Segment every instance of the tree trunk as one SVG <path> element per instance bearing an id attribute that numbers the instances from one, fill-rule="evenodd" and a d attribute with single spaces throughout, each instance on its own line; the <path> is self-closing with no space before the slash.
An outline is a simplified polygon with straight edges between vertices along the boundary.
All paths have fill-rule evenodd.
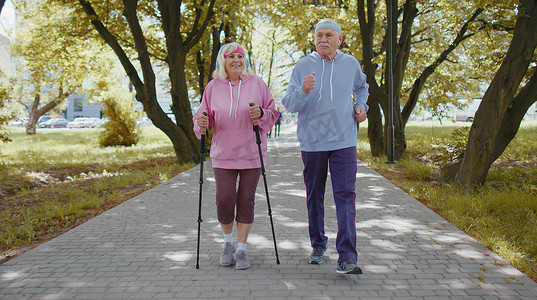
<path id="1" fill-rule="evenodd" d="M 420 77 L 415 80 L 409 98 L 401 112 L 400 107 L 400 96 L 405 72 L 409 57 L 411 46 L 412 26 L 418 12 L 415 1 L 406 0 L 402 10 L 397 9 L 397 1 L 393 1 L 394 20 L 398 20 L 399 12 L 403 14 L 399 39 L 394 46 L 395 55 L 393 63 L 393 81 L 394 107 L 393 111 L 394 127 L 394 154 L 396 159 L 403 157 L 406 147 L 405 126 L 414 108 L 418 102 L 419 96 L 427 79 L 436 69 L 461 42 L 485 27 L 480 28 L 476 31 L 466 35 L 469 25 L 484 11 L 479 7 L 463 26 L 454 40 L 439 56 L 432 64 L 425 68 Z M 375 76 L 378 71 L 376 66 L 372 64 L 375 55 L 373 49 L 373 36 L 375 28 L 375 1 L 367 0 L 367 15 L 364 6 L 364 0 L 359 0 L 357 8 L 357 13 L 359 20 L 363 44 L 364 70 L 367 76 L 371 94 L 376 94 L 377 100 L 386 116 L 389 109 L 387 84 L 378 85 L 375 81 Z M 370 134 L 379 134 L 385 138 L 384 143 L 379 143 L 376 137 L 370 137 L 370 141 L 375 141 L 375 145 L 371 143 L 372 155 L 380 154 L 380 151 L 389 151 L 383 145 L 388 145 L 387 141 L 388 135 L 386 131 L 389 124 L 385 124 L 384 131 L 376 127 L 370 130 Z M 377 112 L 369 112 L 368 117 L 378 118 Z M 370 124 L 380 122 L 377 120 L 369 120 Z M 393 33 L 397 32 L 397 27 L 394 23 Z M 384 35 L 384 45 L 389 37 Z M 392 40 L 396 40 L 398 36 L 394 36 Z M 383 92 L 375 91 L 380 88 Z M 383 78 L 387 78 L 386 72 Z"/>
<path id="2" fill-rule="evenodd" d="M 368 139 L 369 139 L 371 155 L 375 157 L 380 157 L 384 153 L 384 142 L 383 135 L 382 118 L 379 105 L 376 101 L 370 101 L 373 99 L 370 97 L 368 102 L 369 104 L 369 110 L 367 114 L 368 118 Z"/>
<path id="3" fill-rule="evenodd" d="M 467 147 L 459 170 L 455 178 L 455 186 L 471 186 L 480 185 L 484 183 L 491 164 L 496 158 L 498 154 L 495 148 L 505 144 L 507 140 L 502 141 L 502 132 L 513 132 L 514 127 L 506 125 L 514 121 L 506 118 L 511 116 L 508 112 L 510 106 L 513 102 L 514 96 L 526 72 L 534 54 L 537 43 L 537 3 L 533 0 L 520 0 L 520 7 L 511 44 L 503 62 L 485 94 L 477 111 L 470 132 Z M 502 125 L 508 128 L 502 130 Z"/>
<path id="4" fill-rule="evenodd" d="M 115 52 L 136 91 L 136 99 L 143 103 L 144 110 L 153 123 L 169 137 L 173 145 L 179 163 L 199 160 L 199 144 L 192 130 L 192 114 L 186 86 L 186 77 L 184 73 L 184 64 L 185 58 L 190 49 L 199 41 L 212 16 L 213 9 L 215 0 L 210 0 L 204 19 L 201 11 L 206 5 L 204 0 L 195 10 L 195 20 L 193 26 L 184 40 L 180 32 L 181 1 L 158 1 L 158 6 L 161 14 L 162 26 L 166 38 L 168 54 L 167 60 L 170 71 L 170 79 L 172 83 L 172 110 L 176 117 L 177 125 L 166 115 L 157 100 L 156 94 L 155 77 L 144 36 L 136 14 L 137 6 L 137 0 L 123 0 L 124 6 L 124 14 L 129 25 L 142 70 L 144 81 L 141 80 L 136 69 L 118 42 L 116 37 L 112 35 L 100 20 L 90 3 L 85 0 L 79 0 L 79 2 L 90 19 L 93 25 L 103 39 Z"/>
<path id="5" fill-rule="evenodd" d="M 532 104 L 536 102 L 537 96 L 537 75 L 534 73 L 530 80 L 520 91 L 509 106 L 505 115 L 501 123 L 500 130 L 497 138 L 494 144 L 494 147 L 490 161 L 490 165 L 501 155 L 515 136 L 519 128 L 523 118 Z M 441 178 L 445 181 L 453 181 L 459 170 L 462 162 L 462 158 L 443 167 L 441 171 Z"/>
<path id="6" fill-rule="evenodd" d="M 505 149 L 515 136 L 519 128 L 523 118 L 532 104 L 536 102 L 537 96 L 537 73 L 534 73 L 528 83 L 523 87 L 509 106 L 504 118 L 503 118 L 499 133 L 494 145 L 494 150 L 491 159 L 491 164 L 503 153 Z"/>
<path id="7" fill-rule="evenodd" d="M 394 109 L 393 121 L 394 131 L 394 156 L 395 160 L 401 159 L 404 155 L 406 148 L 406 141 L 404 127 L 402 120 L 401 114 L 399 109 Z M 388 125 L 390 124 L 385 124 L 384 131 L 385 134 L 384 139 L 386 147 L 385 152 L 387 155 L 389 152 L 388 146 L 389 144 L 387 139 L 388 137 Z"/>
<path id="8" fill-rule="evenodd" d="M 172 104 L 172 110 L 176 118 L 178 128 L 178 132 L 182 139 L 189 142 L 176 145 L 173 146 L 182 153 L 190 155 L 189 160 L 199 161 L 199 142 L 193 131 L 192 113 L 188 96 L 188 91 L 184 67 L 186 57 L 180 57 L 175 61 L 171 61 L 169 65 L 170 71 Z"/>
<path id="9" fill-rule="evenodd" d="M 382 153 L 387 154 L 386 148 L 388 135 L 386 130 L 389 125 L 386 120 L 389 106 L 387 84 L 379 85 L 376 81 L 377 66 L 373 63 L 375 56 L 373 41 L 375 29 L 375 15 L 376 1 L 370 0 L 367 1 L 367 13 L 364 6 L 364 1 L 360 0 L 357 4 L 357 13 L 359 20 L 363 46 L 363 59 L 364 71 L 366 75 L 370 86 L 370 102 L 372 104 L 368 113 L 368 125 L 372 127 L 368 129 L 371 150 L 372 156 L 378 156 Z M 413 22 L 417 14 L 416 2 L 411 0 L 406 0 L 403 12 L 403 21 L 401 27 L 401 34 L 398 41 L 396 42 L 397 22 L 394 22 L 394 48 L 393 75 L 393 88 L 394 102 L 393 106 L 394 134 L 394 153 L 396 159 L 402 157 L 406 148 L 406 144 L 404 130 L 399 102 L 401 88 L 408 59 L 410 53 L 411 31 Z M 380 111 L 378 106 L 371 108 L 375 103 L 381 107 L 385 117 L 384 127 L 379 125 L 382 123 Z M 398 19 L 397 1 L 392 1 L 393 6 L 394 20 Z M 384 38 L 385 42 L 388 37 L 386 32 Z M 389 72 L 386 68 L 384 72 Z M 386 73 L 383 78 L 387 78 Z M 372 96 L 375 101 L 371 101 Z M 378 139 L 383 139 L 382 143 Z"/>
<path id="10" fill-rule="evenodd" d="M 35 135 L 36 133 L 37 122 L 39 118 L 42 115 L 38 115 L 37 107 L 39 106 L 40 100 L 40 93 L 36 91 L 35 95 L 34 100 L 30 109 L 29 114 L 29 119 L 26 128 L 26 134 L 29 135 Z"/>
<path id="11" fill-rule="evenodd" d="M 35 135 L 38 123 L 37 123 L 39 118 L 56 107 L 64 101 L 71 93 L 66 91 L 65 94 L 61 88 L 56 98 L 40 108 L 39 109 L 40 101 L 40 91 L 39 93 L 40 88 L 37 88 L 35 94 L 34 100 L 30 109 L 29 114 L 29 120 L 26 127 L 26 135 Z"/>
<path id="12" fill-rule="evenodd" d="M 200 95 L 203 95 L 205 85 L 208 83 L 206 81 L 208 77 L 209 77 L 206 71 L 206 64 L 204 59 L 203 58 L 203 54 L 201 50 L 198 50 L 198 52 L 196 52 L 196 65 L 198 73 L 198 88 Z"/>

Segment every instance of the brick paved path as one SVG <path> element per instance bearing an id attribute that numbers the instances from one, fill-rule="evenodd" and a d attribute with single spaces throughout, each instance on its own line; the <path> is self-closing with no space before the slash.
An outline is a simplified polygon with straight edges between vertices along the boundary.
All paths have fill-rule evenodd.
<path id="1" fill-rule="evenodd" d="M 320 266 L 307 264 L 307 257 L 310 251 L 302 176 L 302 165 L 294 128 L 282 131 L 281 137 L 270 139 L 267 175 L 281 265 L 276 264 L 263 183 L 260 179 L 256 207 L 256 219 L 249 238 L 250 269 L 240 271 L 217 264 L 223 238 L 215 215 L 214 180 L 209 160 L 206 164 L 202 217 L 200 269 L 195 269 L 196 256 L 199 168 L 194 168 L 144 193 L 43 245 L 0 265 L 0 299 L 246 299 L 527 299 L 537 299 L 537 284 L 475 241 L 363 164 L 359 164 L 357 187 L 357 215 L 359 263 L 364 269 L 364 275 L 339 275 L 335 273 L 337 256 L 334 244 L 336 228 L 335 210 L 329 182 L 327 186 L 326 209 L 326 231 L 330 235 L 326 263 Z"/>

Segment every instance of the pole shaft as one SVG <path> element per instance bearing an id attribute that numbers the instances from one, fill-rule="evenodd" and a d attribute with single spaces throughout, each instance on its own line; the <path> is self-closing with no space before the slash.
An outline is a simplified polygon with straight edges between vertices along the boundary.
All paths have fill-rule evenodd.
<path id="1" fill-rule="evenodd" d="M 201 222 L 203 221 L 201 217 L 202 207 L 202 196 L 203 174 L 203 168 L 205 148 L 206 128 L 201 128 L 200 154 L 200 164 L 199 187 L 199 202 L 198 217 L 197 221 L 198 223 L 197 246 L 196 269 L 199 269 L 199 258 L 200 240 L 200 236 Z M 208 116 L 204 111 L 203 115 Z"/>
<path id="2" fill-rule="evenodd" d="M 261 141 L 259 131 L 259 127 L 257 123 L 257 120 L 255 120 L 254 127 L 253 125 L 256 136 L 256 142 L 258 146 L 258 149 L 260 158 L 261 168 L 263 179 L 266 196 L 268 209 L 268 214 L 270 219 L 271 227 L 273 238 L 274 245 L 277 264 L 280 264 L 277 247 L 277 244 L 275 236 L 275 232 L 274 228 L 271 208 L 267 182 L 266 177 L 264 164 L 261 147 Z"/>

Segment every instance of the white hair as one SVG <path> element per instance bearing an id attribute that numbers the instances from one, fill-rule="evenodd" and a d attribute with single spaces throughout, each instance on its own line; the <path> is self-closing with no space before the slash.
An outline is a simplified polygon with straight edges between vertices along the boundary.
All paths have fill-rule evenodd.
<path id="1" fill-rule="evenodd" d="M 229 77 L 225 70 L 225 60 L 224 55 L 227 53 L 233 53 L 238 47 L 245 49 L 238 44 L 239 43 L 233 42 L 222 46 L 218 54 L 217 59 L 216 68 L 213 73 L 213 78 L 225 79 Z M 244 78 L 250 76 L 255 75 L 254 71 L 250 68 L 248 57 L 244 53 L 245 61 L 245 67 L 243 71 L 240 76 L 240 78 Z"/>

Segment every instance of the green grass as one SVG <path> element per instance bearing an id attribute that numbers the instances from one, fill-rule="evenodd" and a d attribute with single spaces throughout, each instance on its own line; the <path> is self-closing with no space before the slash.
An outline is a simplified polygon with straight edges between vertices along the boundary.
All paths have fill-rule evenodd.
<path id="1" fill-rule="evenodd" d="M 491 168 L 484 186 L 469 190 L 458 190 L 449 185 L 437 182 L 439 168 L 446 162 L 446 157 L 456 153 L 461 146 L 456 143 L 453 132 L 471 124 L 467 123 L 458 123 L 441 127 L 431 126 L 431 124 L 411 123 L 406 127 L 407 147 L 406 156 L 395 165 L 385 164 L 387 157 L 373 158 L 369 156 L 365 135 L 359 137 L 359 158 L 364 161 L 407 192 L 427 205 L 449 221 L 475 238 L 516 267 L 533 278 L 537 278 L 537 125 L 536 121 L 525 121 L 514 139 L 503 154 Z"/>
<path id="2" fill-rule="evenodd" d="M 14 142 L 0 145 L 0 225 L 0 250 L 5 255 L 11 250 L 30 245 L 50 234 L 57 234 L 82 223 L 88 219 L 170 178 L 181 171 L 191 168 L 194 164 L 178 165 L 170 140 L 161 131 L 154 127 L 148 127 L 142 129 L 140 144 L 130 147 L 100 147 L 97 142 L 100 129 L 86 130 L 40 130 L 36 136 L 27 136 L 23 129 L 10 128 L 10 136 Z"/>
<path id="3" fill-rule="evenodd" d="M 94 163 L 105 164 L 113 164 L 119 161 L 127 162 L 138 161 L 147 157 L 167 157 L 173 154 L 173 149 L 168 139 L 161 131 L 154 127 L 145 127 L 141 134 L 141 140 L 139 144 L 133 147 L 109 147 L 105 148 L 99 147 L 97 140 L 100 130 L 96 129 L 88 130 L 56 130 L 42 131 L 34 136 L 26 136 L 23 129 L 15 128 L 11 129 L 10 136 L 14 142 L 6 144 L 0 144 L 0 160 L 7 165 L 23 165 L 29 168 L 39 170 L 44 165 L 90 164 Z"/>

